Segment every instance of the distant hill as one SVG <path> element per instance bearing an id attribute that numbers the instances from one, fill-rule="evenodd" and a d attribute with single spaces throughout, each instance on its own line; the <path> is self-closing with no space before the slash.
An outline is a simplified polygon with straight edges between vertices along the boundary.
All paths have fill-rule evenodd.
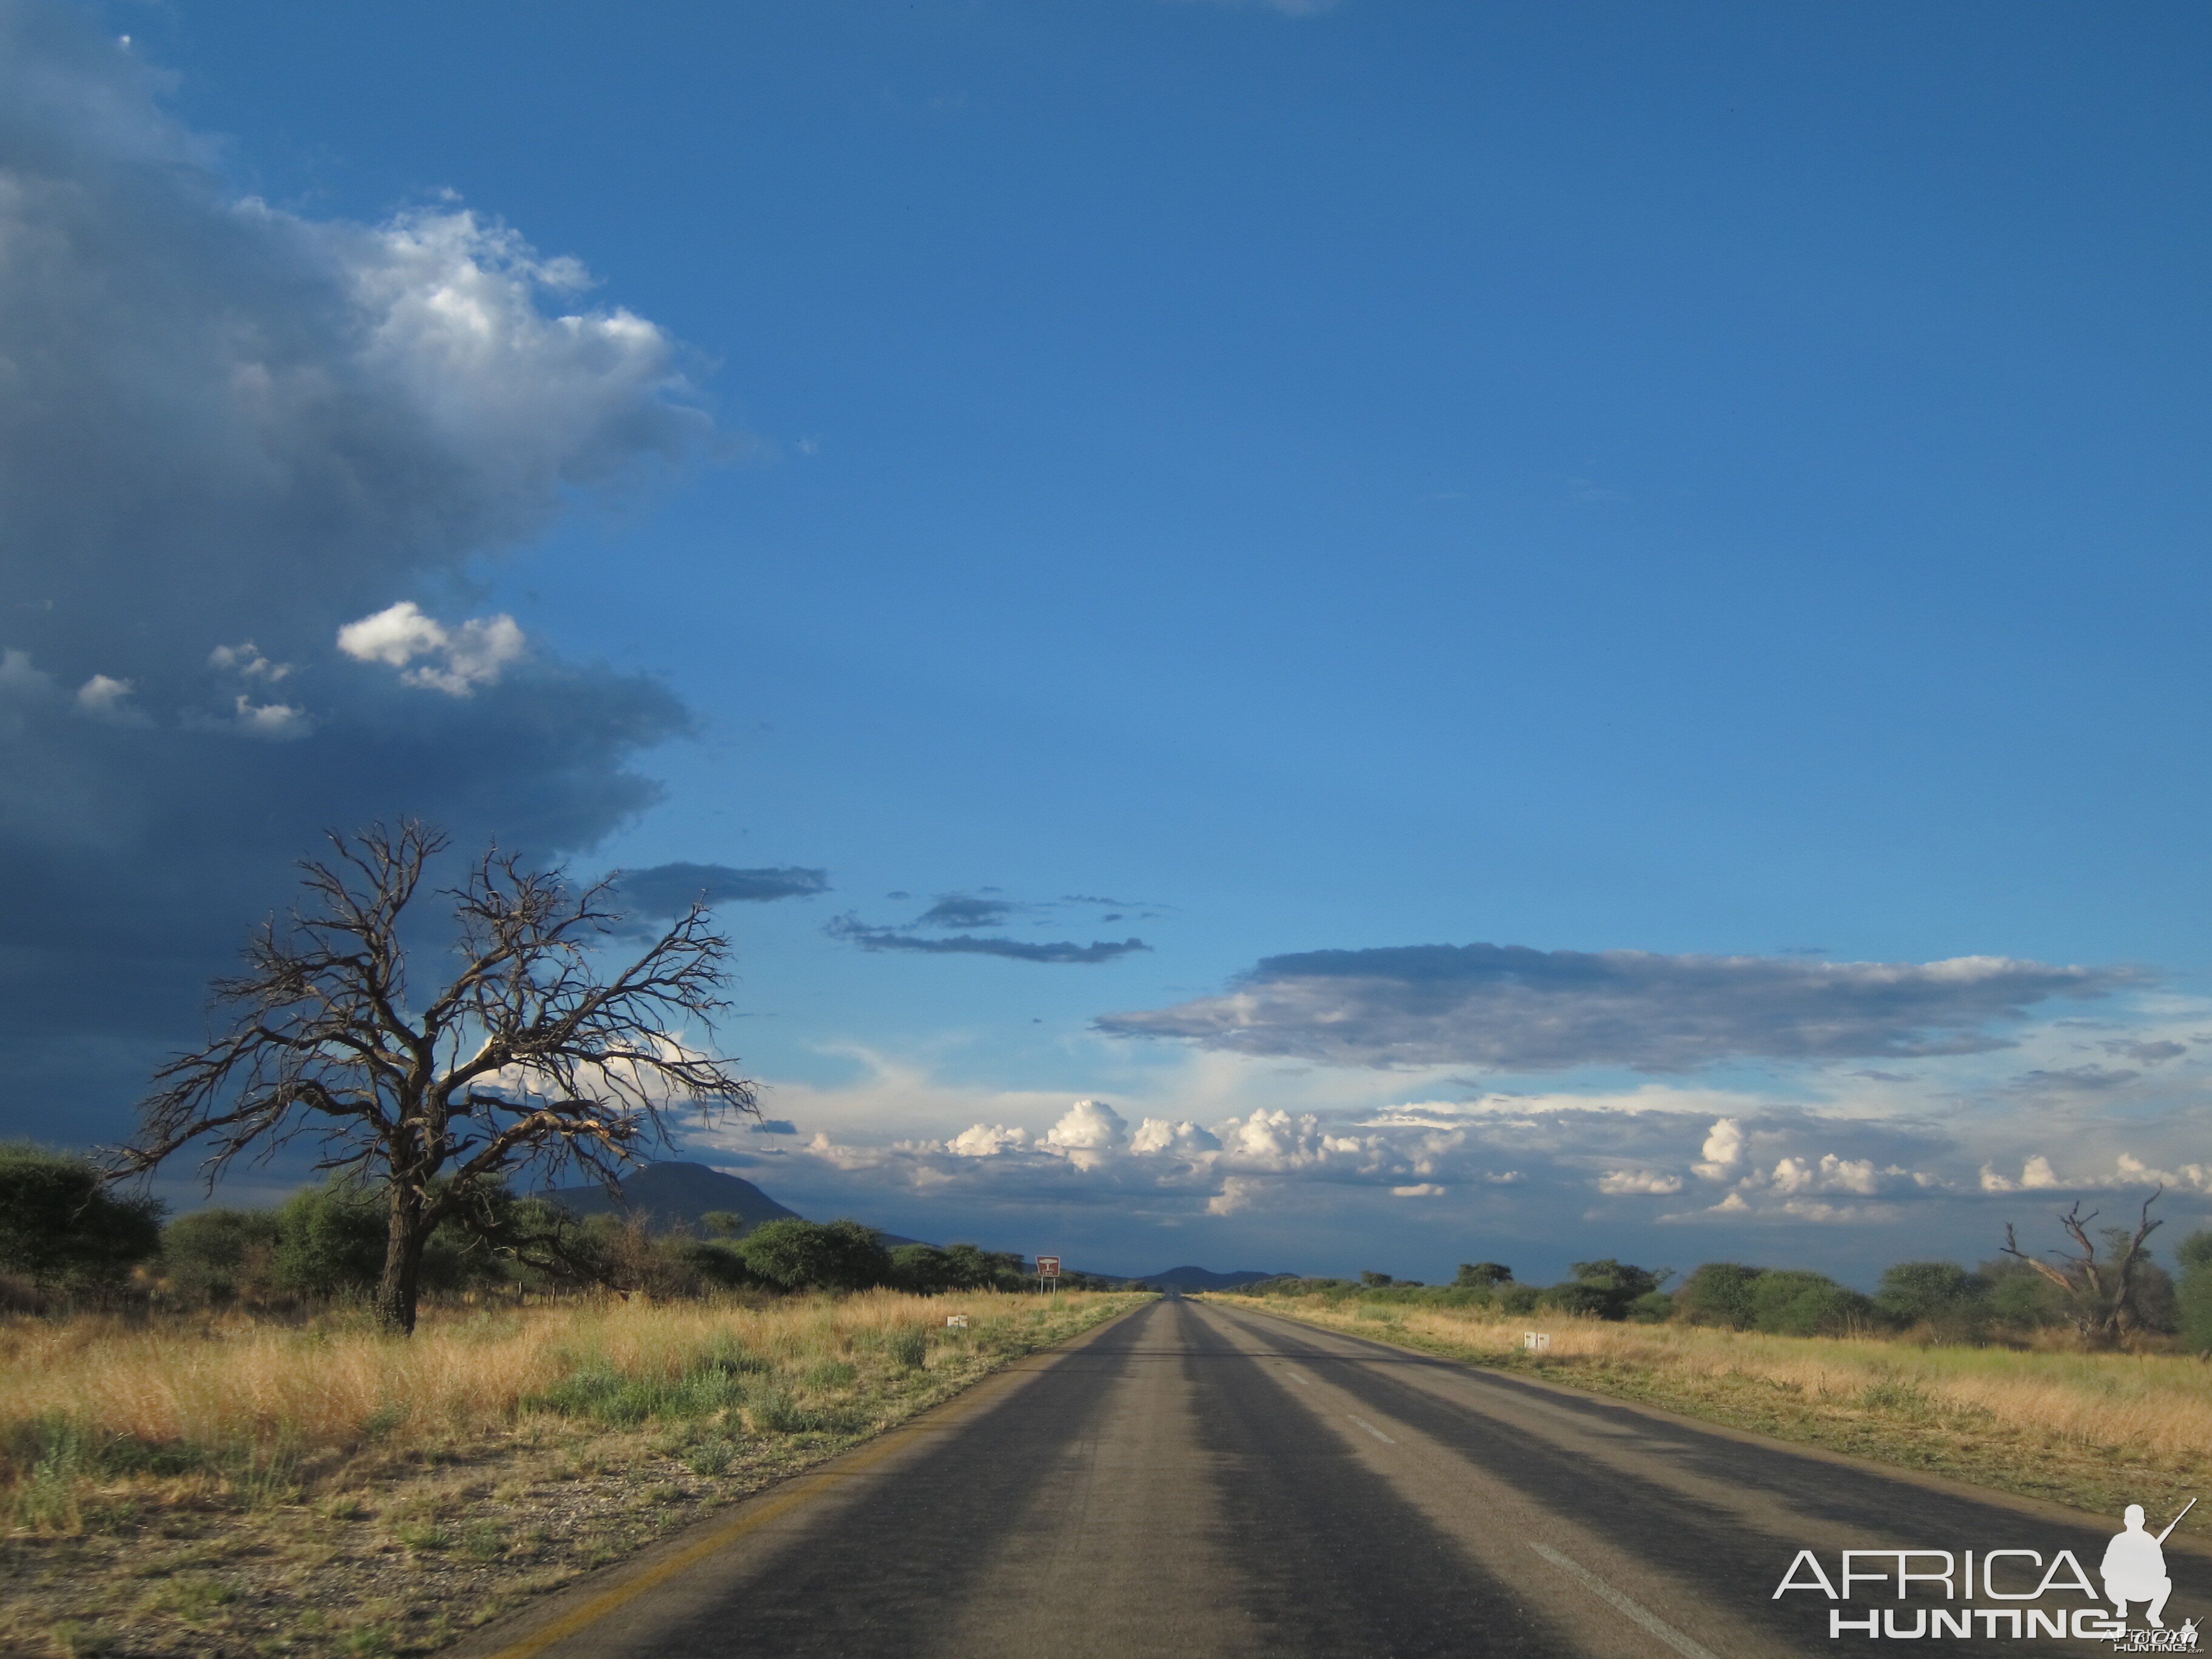
<path id="1" fill-rule="evenodd" d="M 797 1217 L 797 1212 L 781 1204 L 747 1181 L 693 1162 L 653 1163 L 618 1182 L 619 1200 L 598 1184 L 556 1189 L 545 1194 L 576 1217 L 623 1212 L 648 1218 L 655 1226 L 698 1225 L 703 1214 L 719 1210 L 742 1216 L 747 1231 L 769 1220 Z"/>
<path id="2" fill-rule="evenodd" d="M 1249 1270 L 1223 1273 L 1188 1265 L 1135 1279 L 1132 1283 L 1191 1291 L 1232 1289 L 1280 1276 L 1277 1273 Z"/>

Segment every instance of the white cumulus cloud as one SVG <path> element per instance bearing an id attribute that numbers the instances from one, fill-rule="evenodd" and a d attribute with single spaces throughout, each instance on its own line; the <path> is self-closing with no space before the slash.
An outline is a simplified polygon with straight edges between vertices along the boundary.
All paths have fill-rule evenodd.
<path id="1" fill-rule="evenodd" d="M 1618 1170 L 1607 1172 L 1599 1178 L 1597 1185 L 1600 1191 L 1609 1195 L 1646 1194 L 1662 1195 L 1679 1194 L 1684 1184 L 1680 1176 L 1648 1170 Z"/>
<path id="2" fill-rule="evenodd" d="M 947 1142 L 947 1149 L 955 1155 L 968 1158 L 986 1158 L 1000 1156 L 1024 1149 L 1029 1144 L 1029 1133 L 1023 1127 L 977 1123 Z"/>
<path id="3" fill-rule="evenodd" d="M 132 681 L 96 672 L 78 689 L 75 699 L 79 714 L 112 725 L 143 726 L 149 723 L 147 714 L 129 702 L 134 689 Z"/>
<path id="4" fill-rule="evenodd" d="M 1701 1148 L 1703 1160 L 1693 1167 L 1698 1176 L 1712 1180 L 1724 1179 L 1744 1160 L 1746 1137 L 1740 1120 L 1723 1117 L 1714 1122 Z"/>
<path id="5" fill-rule="evenodd" d="M 464 622 L 458 629 L 449 629 L 422 611 L 413 601 L 403 601 L 342 627 L 336 636 L 338 648 L 351 659 L 401 668 L 404 683 L 460 696 L 471 696 L 477 688 L 496 684 L 505 669 L 526 655 L 526 638 L 513 617 L 504 613 Z"/>

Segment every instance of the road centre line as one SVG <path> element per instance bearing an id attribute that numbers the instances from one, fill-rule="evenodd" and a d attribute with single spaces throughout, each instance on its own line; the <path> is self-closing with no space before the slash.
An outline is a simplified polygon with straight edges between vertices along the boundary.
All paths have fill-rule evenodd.
<path id="1" fill-rule="evenodd" d="M 1386 1444 L 1396 1444 L 1395 1440 L 1371 1424 L 1356 1415 L 1346 1413 L 1350 1419 L 1367 1432 Z"/>
<path id="2" fill-rule="evenodd" d="M 1717 1659 L 1711 1650 L 1668 1624 L 1563 1553 L 1542 1543 L 1530 1540 L 1533 1550 L 1686 1659 Z"/>

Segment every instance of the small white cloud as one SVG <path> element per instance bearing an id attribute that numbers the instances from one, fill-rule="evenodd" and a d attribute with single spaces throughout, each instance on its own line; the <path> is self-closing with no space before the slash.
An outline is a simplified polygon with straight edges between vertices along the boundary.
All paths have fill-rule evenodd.
<path id="1" fill-rule="evenodd" d="M 336 637 L 339 650 L 357 660 L 380 662 L 403 668 L 416 656 L 441 649 L 447 641 L 447 631 L 411 601 L 402 601 L 381 611 L 343 626 Z"/>
<path id="2" fill-rule="evenodd" d="M 1206 1206 L 1206 1213 L 1218 1216 L 1231 1214 L 1249 1206 L 1263 1185 L 1261 1182 L 1249 1178 L 1232 1176 L 1225 1179 L 1221 1192 L 1209 1200 Z"/>
<path id="3" fill-rule="evenodd" d="M 1846 1160 L 1832 1154 L 1823 1155 L 1820 1166 L 1821 1183 L 1825 1190 L 1839 1190 L 1870 1195 L 1877 1190 L 1879 1178 L 1870 1159 Z"/>
<path id="4" fill-rule="evenodd" d="M 477 687 L 495 684 L 506 668 L 526 654 L 526 636 L 512 617 L 505 613 L 465 621 L 458 630 L 448 629 L 410 601 L 404 601 L 340 628 L 336 639 L 339 650 L 358 661 L 381 663 L 404 671 L 400 678 L 407 684 L 459 696 L 470 696 Z"/>
<path id="5" fill-rule="evenodd" d="M 1106 1151 L 1119 1147 L 1127 1139 L 1127 1123 L 1109 1104 L 1090 1098 L 1076 1102 L 1047 1135 L 1047 1142 L 1065 1149 Z"/>
<path id="6" fill-rule="evenodd" d="M 234 711 L 237 727 L 250 735 L 277 741 L 293 741 L 307 736 L 313 729 L 313 722 L 302 708 L 285 703 L 253 704 L 243 693 L 235 698 Z"/>
<path id="7" fill-rule="evenodd" d="M 1088 1170 L 1099 1166 L 1127 1142 L 1127 1123 L 1109 1105 L 1099 1101 L 1086 1099 L 1077 1101 L 1048 1133 L 1041 1145 L 1063 1152 L 1077 1168 Z"/>
<path id="8" fill-rule="evenodd" d="M 1404 1198 L 1423 1198 L 1442 1196 L 1449 1190 L 1445 1186 L 1431 1182 L 1424 1182 L 1419 1184 L 1391 1187 L 1390 1191 L 1394 1196 Z"/>
<path id="9" fill-rule="evenodd" d="M 1679 1176 L 1648 1170 L 1610 1171 L 1601 1176 L 1597 1183 L 1600 1192 L 1611 1195 L 1638 1194 L 1667 1195 L 1680 1193 L 1684 1183 Z"/>
<path id="10" fill-rule="evenodd" d="M 295 665 L 272 663 L 250 640 L 236 646 L 219 645 L 211 651 L 209 660 L 211 666 L 249 678 L 264 679 L 273 684 L 284 679 L 295 672 Z"/>
<path id="11" fill-rule="evenodd" d="M 1188 1158 L 1220 1150 L 1221 1142 L 1213 1133 L 1192 1121 L 1146 1117 L 1130 1139 L 1130 1152 L 1142 1155 L 1171 1154 Z"/>
<path id="12" fill-rule="evenodd" d="M 2024 1166 L 2020 1185 L 2022 1189 L 2048 1189 L 2058 1188 L 2062 1183 L 2047 1156 L 2037 1155 L 2027 1159 Z"/>
<path id="13" fill-rule="evenodd" d="M 9 648 L 0 652 L 0 694 L 20 698 L 42 698 L 54 690 L 53 676 L 34 666 L 30 653 L 20 649 Z"/>
<path id="14" fill-rule="evenodd" d="M 1027 1146 L 1029 1139 L 1027 1129 L 1000 1125 L 988 1125 L 979 1122 L 948 1142 L 947 1149 L 956 1155 L 969 1158 L 990 1158 L 1023 1150 Z"/>
<path id="15" fill-rule="evenodd" d="M 134 684 L 131 680 L 95 673 L 77 690 L 75 699 L 78 713 L 106 724 L 120 726 L 143 726 L 149 723 L 143 712 L 129 704 Z"/>
<path id="16" fill-rule="evenodd" d="M 1747 1212 L 1751 1207 L 1741 1192 L 1731 1192 L 1718 1204 L 1710 1206 L 1711 1211 L 1717 1213 L 1736 1213 Z"/>
<path id="17" fill-rule="evenodd" d="M 2212 1190 L 2212 1167 L 2193 1163 L 2182 1164 L 2172 1170 L 2152 1166 L 2131 1154 L 2122 1153 L 2116 1158 L 2117 1177 L 2112 1184 L 2123 1187 L 2154 1185 L 2172 1188 Z"/>
<path id="18" fill-rule="evenodd" d="M 1774 1190 L 1785 1195 L 1816 1192 L 1842 1191 L 1872 1196 L 1879 1188 L 1881 1177 L 1871 1159 L 1848 1160 L 1832 1153 L 1823 1155 L 1816 1164 L 1804 1158 L 1785 1158 L 1778 1161 L 1768 1179 Z M 1894 1168 L 1886 1172 L 1901 1176 L 1906 1172 Z"/>
<path id="19" fill-rule="evenodd" d="M 1703 1161 L 1693 1166 L 1698 1176 L 1711 1180 L 1725 1179 L 1744 1158 L 1746 1137 L 1740 1120 L 1723 1117 L 1714 1122 L 1702 1146 Z"/>

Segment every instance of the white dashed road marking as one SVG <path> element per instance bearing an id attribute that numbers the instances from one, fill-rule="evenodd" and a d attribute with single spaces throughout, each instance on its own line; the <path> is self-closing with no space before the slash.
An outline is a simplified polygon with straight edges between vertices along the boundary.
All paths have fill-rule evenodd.
<path id="1" fill-rule="evenodd" d="M 1687 1659 L 1717 1659 L 1710 1650 L 1671 1626 L 1565 1554 L 1540 1542 L 1531 1541 L 1531 1547 L 1538 1554 Z"/>

